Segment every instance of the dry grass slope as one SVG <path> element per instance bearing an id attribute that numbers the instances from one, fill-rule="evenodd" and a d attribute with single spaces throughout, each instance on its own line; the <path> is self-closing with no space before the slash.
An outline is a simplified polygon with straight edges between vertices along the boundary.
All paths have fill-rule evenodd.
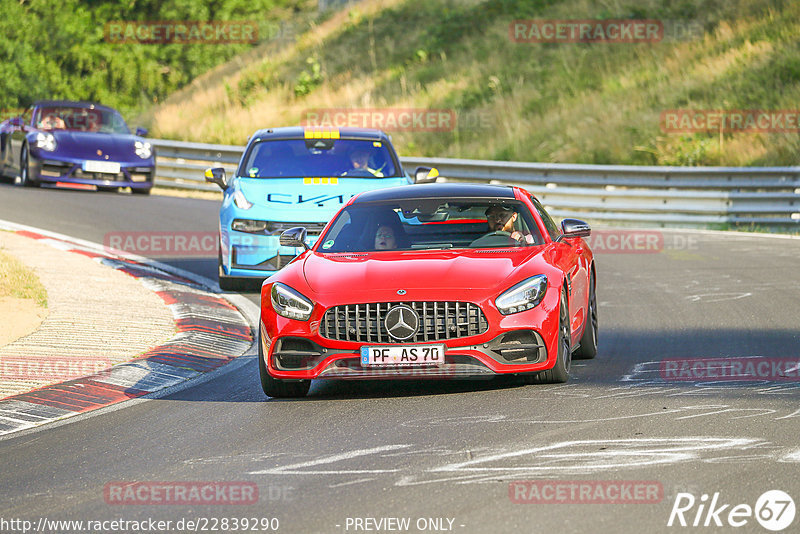
<path id="1" fill-rule="evenodd" d="M 459 127 L 447 132 L 397 132 L 392 134 L 401 154 L 531 161 L 684 165 L 796 165 L 800 136 L 789 133 L 664 133 L 660 126 L 661 111 L 675 109 L 798 109 L 800 89 L 800 2 L 785 0 L 683 0 L 676 2 L 649 0 L 490 0 L 478 1 L 417 0 L 363 1 L 299 32 L 296 42 L 274 43 L 225 66 L 225 75 L 207 77 L 202 87 L 174 95 L 168 103 L 153 111 L 151 127 L 154 136 L 198 141 L 242 144 L 256 128 L 298 124 L 311 108 L 446 108 L 455 110 Z M 654 43 L 533 44 L 513 42 L 508 35 L 511 20 L 530 19 L 656 19 L 665 22 L 665 39 Z"/>

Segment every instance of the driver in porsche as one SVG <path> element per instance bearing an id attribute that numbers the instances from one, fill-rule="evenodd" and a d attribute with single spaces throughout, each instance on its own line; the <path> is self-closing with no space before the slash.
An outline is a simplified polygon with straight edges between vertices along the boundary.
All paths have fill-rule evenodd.
<path id="1" fill-rule="evenodd" d="M 511 238 L 521 243 L 533 244 L 533 236 L 529 234 L 525 234 L 515 229 L 515 224 L 519 215 L 512 207 L 499 204 L 494 204 L 487 208 L 485 213 L 490 232 L 505 232 L 509 233 Z"/>

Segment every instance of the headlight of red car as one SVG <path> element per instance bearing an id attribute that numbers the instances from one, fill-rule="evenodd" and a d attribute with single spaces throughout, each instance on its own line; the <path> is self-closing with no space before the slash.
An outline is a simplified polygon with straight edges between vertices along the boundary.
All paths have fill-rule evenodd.
<path id="1" fill-rule="evenodd" d="M 298 292 L 287 285 L 276 282 L 271 289 L 271 301 L 273 310 L 278 314 L 284 317 L 304 321 L 309 319 L 313 310 L 313 302 Z"/>
<path id="2" fill-rule="evenodd" d="M 496 305 L 501 314 L 506 315 L 516 313 L 530 309 L 539 304 L 543 297 L 547 288 L 547 277 L 544 275 L 537 275 L 521 282 L 513 286 L 498 297 L 495 302 Z"/>

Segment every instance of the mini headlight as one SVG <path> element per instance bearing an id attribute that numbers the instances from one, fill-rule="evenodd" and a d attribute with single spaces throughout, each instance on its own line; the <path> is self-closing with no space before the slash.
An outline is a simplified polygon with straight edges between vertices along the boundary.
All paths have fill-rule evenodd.
<path id="1" fill-rule="evenodd" d="M 245 210 L 249 209 L 254 205 L 250 202 L 249 202 L 241 190 L 237 189 L 234 195 L 234 202 L 237 207 Z"/>
<path id="2" fill-rule="evenodd" d="M 268 223 L 266 221 L 245 219 L 234 219 L 231 224 L 231 228 L 236 231 L 251 233 L 263 233 L 267 228 Z"/>
<path id="3" fill-rule="evenodd" d="M 284 317 L 304 321 L 309 319 L 313 310 L 313 303 L 297 291 L 286 285 L 277 282 L 272 285 L 271 292 L 271 301 L 273 309 L 276 313 Z"/>
<path id="4" fill-rule="evenodd" d="M 55 137 L 52 133 L 39 132 L 36 136 L 36 147 L 49 152 L 55 151 L 57 145 Z"/>
<path id="5" fill-rule="evenodd" d="M 134 147 L 136 155 L 143 159 L 147 159 L 151 157 L 152 153 L 152 147 L 150 143 L 141 141 L 134 141 Z"/>
<path id="6" fill-rule="evenodd" d="M 527 310 L 532 308 L 539 304 L 543 297 L 547 288 L 547 279 L 545 275 L 538 275 L 527 279 L 513 286 L 500 295 L 495 302 L 498 309 L 503 315 L 507 315 Z"/>

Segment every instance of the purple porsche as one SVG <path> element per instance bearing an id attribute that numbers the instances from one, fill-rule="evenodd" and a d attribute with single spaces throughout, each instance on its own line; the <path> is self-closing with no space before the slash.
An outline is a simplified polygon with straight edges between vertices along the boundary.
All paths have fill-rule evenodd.
<path id="1" fill-rule="evenodd" d="M 20 116 L 0 122 L 0 176 L 18 177 L 22 186 L 37 187 L 43 184 L 85 189 L 114 190 L 121 187 L 129 187 L 134 194 L 150 194 L 155 173 L 155 151 L 151 144 L 143 138 L 147 131 L 139 128 L 133 135 L 121 115 L 115 109 L 94 103 L 67 101 L 37 101 Z"/>

